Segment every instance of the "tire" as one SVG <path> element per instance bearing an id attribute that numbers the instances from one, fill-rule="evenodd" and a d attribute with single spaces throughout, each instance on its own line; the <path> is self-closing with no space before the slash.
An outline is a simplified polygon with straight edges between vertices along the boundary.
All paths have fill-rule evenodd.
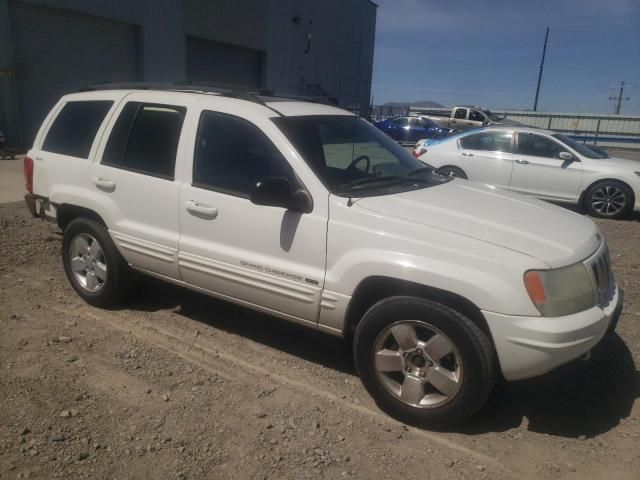
<path id="1" fill-rule="evenodd" d="M 96 221 L 84 218 L 75 218 L 64 230 L 62 246 L 63 265 L 68 279 L 72 286 L 82 299 L 92 305 L 99 307 L 108 307 L 116 304 L 125 298 L 133 289 L 137 277 L 117 250 L 106 228 Z"/>
<path id="2" fill-rule="evenodd" d="M 635 200 L 633 192 L 629 186 L 622 182 L 615 180 L 603 180 L 589 187 L 585 196 L 585 206 L 589 214 L 594 217 L 601 218 L 619 219 L 628 216 L 633 208 Z"/>
<path id="3" fill-rule="evenodd" d="M 365 313 L 356 330 L 354 341 L 354 360 L 362 383 L 381 409 L 393 417 L 411 425 L 431 427 L 441 427 L 463 422 L 471 417 L 484 405 L 494 386 L 497 374 L 497 361 L 491 341 L 472 321 L 459 313 L 438 303 L 415 297 L 391 297 L 375 304 Z M 413 351 L 406 333 L 408 328 L 412 328 L 419 342 Z M 399 337 L 406 348 L 402 349 Z M 438 385 L 437 389 L 431 381 Z"/>
<path id="4" fill-rule="evenodd" d="M 445 166 L 443 167 L 438 169 L 438 172 L 442 174 L 442 175 L 456 177 L 454 178 L 468 179 L 467 175 L 466 174 L 463 170 L 458 167 L 454 166 Z"/>

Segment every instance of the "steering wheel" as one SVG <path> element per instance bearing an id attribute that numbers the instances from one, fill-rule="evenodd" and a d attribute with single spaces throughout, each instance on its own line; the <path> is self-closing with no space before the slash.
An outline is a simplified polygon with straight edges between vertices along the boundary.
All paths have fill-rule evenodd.
<path id="1" fill-rule="evenodd" d="M 371 166 L 371 162 L 369 157 L 366 155 L 360 155 L 360 156 L 351 161 L 351 162 L 347 168 L 347 170 L 351 170 L 355 169 L 355 167 L 360 161 L 365 160 L 366 162 L 366 167 L 364 170 L 365 174 L 369 172 Z"/>

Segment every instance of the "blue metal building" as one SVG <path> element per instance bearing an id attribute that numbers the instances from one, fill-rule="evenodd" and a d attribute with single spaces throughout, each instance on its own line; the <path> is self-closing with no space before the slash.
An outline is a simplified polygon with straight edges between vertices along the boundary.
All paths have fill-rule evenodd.
<path id="1" fill-rule="evenodd" d="M 105 81 L 145 81 L 149 82 L 206 81 L 259 87 L 282 93 L 303 94 L 324 94 L 337 99 L 341 106 L 364 109 L 368 106 L 370 95 L 376 16 L 376 5 L 369 0 L 0 0 L 0 129 L 5 132 L 8 144 L 29 146 L 44 116 L 60 96 L 89 84 Z"/>

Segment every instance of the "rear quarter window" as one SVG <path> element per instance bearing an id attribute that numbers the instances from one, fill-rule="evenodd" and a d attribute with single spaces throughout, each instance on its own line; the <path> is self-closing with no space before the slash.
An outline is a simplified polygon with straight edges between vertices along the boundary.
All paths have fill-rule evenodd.
<path id="1" fill-rule="evenodd" d="M 55 119 L 47 134 L 42 146 L 43 151 L 80 158 L 87 159 L 97 132 L 113 104 L 113 101 L 101 101 L 74 101 L 66 103 Z"/>

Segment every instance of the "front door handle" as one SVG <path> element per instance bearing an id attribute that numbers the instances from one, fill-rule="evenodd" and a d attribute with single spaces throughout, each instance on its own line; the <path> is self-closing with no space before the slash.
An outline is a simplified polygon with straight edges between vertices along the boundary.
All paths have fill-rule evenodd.
<path id="1" fill-rule="evenodd" d="M 530 163 L 528 162 L 530 161 L 520 159 L 515 159 L 516 163 L 525 165 Z"/>
<path id="2" fill-rule="evenodd" d="M 186 209 L 195 216 L 200 218 L 209 219 L 214 219 L 218 216 L 218 211 L 215 207 L 195 201 L 191 200 L 186 202 Z"/>
<path id="3" fill-rule="evenodd" d="M 94 177 L 93 180 L 94 185 L 99 189 L 108 192 L 113 192 L 116 187 L 116 182 L 112 180 L 101 177 Z"/>

